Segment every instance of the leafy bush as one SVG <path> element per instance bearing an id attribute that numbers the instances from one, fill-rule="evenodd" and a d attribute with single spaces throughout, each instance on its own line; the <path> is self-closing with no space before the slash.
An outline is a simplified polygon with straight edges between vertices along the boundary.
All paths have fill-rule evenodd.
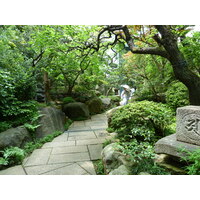
<path id="1" fill-rule="evenodd" d="M 187 150 L 183 149 L 179 150 L 185 154 L 185 156 L 182 156 L 181 160 L 186 162 L 187 163 L 187 167 L 186 165 L 185 169 L 187 173 L 187 174 L 192 175 L 200 175 L 200 149 L 195 150 L 191 152 Z"/>
<path id="2" fill-rule="evenodd" d="M 97 175 L 105 175 L 103 161 L 102 160 L 98 160 L 93 162 L 95 170 Z"/>
<path id="3" fill-rule="evenodd" d="M 121 152 L 126 155 L 127 155 L 130 160 L 131 161 L 135 163 L 133 167 L 131 169 L 131 173 L 134 174 L 138 174 L 141 172 L 148 172 L 148 173 L 157 175 L 158 174 L 168 174 L 165 169 L 159 166 L 155 163 L 154 162 L 155 155 L 153 146 L 147 142 L 140 142 L 140 143 L 136 140 L 135 139 L 130 142 L 120 142 L 118 147 Z"/>
<path id="4" fill-rule="evenodd" d="M 24 91 L 23 88 L 20 88 L 19 85 L 17 87 L 18 82 L 15 76 L 12 74 L 8 72 L 0 70 L 0 118 L 4 121 L 15 127 L 16 126 L 21 125 L 30 120 L 37 111 L 36 104 L 36 102 L 31 100 L 32 97 L 33 99 L 33 95 L 32 95 L 27 94 L 31 91 L 28 91 L 30 88 Z M 23 95 L 27 96 L 24 100 L 20 95 L 20 91 L 23 91 Z M 25 81 L 24 86 L 25 88 L 27 84 Z M 4 128 L 6 128 L 5 125 Z"/>
<path id="5" fill-rule="evenodd" d="M 35 133 L 36 129 L 41 125 L 39 124 L 38 123 L 38 119 L 42 116 L 44 115 L 40 114 L 38 112 L 34 114 L 29 122 L 30 123 L 25 123 L 24 126 L 29 132 L 31 135 L 33 140 L 35 137 Z"/>
<path id="6" fill-rule="evenodd" d="M 17 147 L 8 147 L 10 148 L 6 148 L 3 152 L 3 157 L 5 160 L 6 162 L 7 160 L 7 164 L 11 165 L 9 166 L 16 164 L 21 164 L 21 163 L 23 160 L 25 156 L 25 154 L 24 150 Z"/>
<path id="7" fill-rule="evenodd" d="M 109 124 L 109 128 L 119 133 L 119 137 L 127 137 L 124 139 L 129 140 L 135 138 L 142 141 L 152 141 L 157 137 L 164 136 L 168 125 L 169 125 L 174 122 L 173 121 L 173 112 L 166 105 L 149 101 L 141 101 L 143 102 L 138 102 L 127 104 L 127 105 L 120 108 L 115 112 L 111 118 L 111 122 Z"/>
<path id="8" fill-rule="evenodd" d="M 9 122 L 3 121 L 4 122 L 0 122 L 0 132 L 2 132 L 10 128 L 11 128 L 11 124 Z"/>
<path id="9" fill-rule="evenodd" d="M 24 102 L 17 101 L 13 102 L 9 105 L 4 107 L 7 107 L 7 110 L 3 110 L 3 114 L 5 118 L 5 119 L 9 120 L 11 119 L 14 121 L 11 121 L 13 127 L 15 127 L 21 125 L 22 125 L 27 122 L 32 120 L 32 119 L 38 112 L 35 101 L 30 101 Z"/>
<path id="10" fill-rule="evenodd" d="M 71 97 L 66 97 L 64 98 L 63 99 L 63 103 L 66 104 L 75 102 L 75 100 Z"/>
<path id="11" fill-rule="evenodd" d="M 169 106 L 175 110 L 176 110 L 176 108 L 184 106 L 189 105 L 189 102 L 188 91 L 186 87 L 183 83 L 179 82 L 173 82 L 169 88 L 168 89 L 166 93 L 166 101 Z"/>
<path id="12" fill-rule="evenodd" d="M 15 80 L 14 85 L 14 94 L 17 99 L 21 101 L 25 101 L 32 100 L 35 98 L 36 94 L 36 82 L 35 77 L 30 74 L 24 72 L 20 72 L 20 73 L 15 74 L 14 79 Z"/>
<path id="13" fill-rule="evenodd" d="M 67 120 L 64 126 L 65 130 L 68 130 L 69 126 L 74 122 L 70 119 L 67 119 Z"/>

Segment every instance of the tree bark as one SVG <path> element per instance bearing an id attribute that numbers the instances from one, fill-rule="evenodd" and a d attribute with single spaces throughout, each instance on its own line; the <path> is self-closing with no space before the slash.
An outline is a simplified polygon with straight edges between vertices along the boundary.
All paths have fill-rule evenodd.
<path id="1" fill-rule="evenodd" d="M 160 33 L 162 35 L 162 39 L 161 39 L 163 47 L 164 47 L 170 57 L 168 59 L 172 65 L 174 73 L 176 78 L 184 84 L 185 84 L 189 91 L 189 95 L 190 103 L 193 105 L 200 105 L 200 78 L 189 69 L 186 60 L 183 55 L 178 48 L 177 42 L 170 30 L 167 26 L 157 25 L 156 28 Z"/>

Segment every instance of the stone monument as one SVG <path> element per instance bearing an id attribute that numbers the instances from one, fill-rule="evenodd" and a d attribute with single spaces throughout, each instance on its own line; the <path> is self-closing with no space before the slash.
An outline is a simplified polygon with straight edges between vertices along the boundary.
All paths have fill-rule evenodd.
<path id="1" fill-rule="evenodd" d="M 186 107 L 181 107 L 177 109 L 177 115 L 176 113 L 177 122 L 176 133 L 163 138 L 159 140 L 158 141 L 155 145 L 155 152 L 158 153 L 162 153 L 174 156 L 179 157 L 183 156 L 183 153 L 180 153 L 180 149 L 184 148 L 185 149 L 191 151 L 200 148 L 200 106 L 184 106 Z"/>

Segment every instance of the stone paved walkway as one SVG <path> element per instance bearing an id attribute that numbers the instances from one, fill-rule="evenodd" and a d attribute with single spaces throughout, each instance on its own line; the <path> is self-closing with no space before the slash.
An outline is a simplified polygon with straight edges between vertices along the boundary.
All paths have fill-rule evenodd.
<path id="1" fill-rule="evenodd" d="M 105 114 L 98 114 L 91 117 L 91 119 L 83 121 L 76 121 L 72 124 L 68 130 L 61 135 L 57 137 L 51 142 L 44 144 L 41 149 L 36 149 L 29 157 L 25 159 L 22 165 L 15 166 L 4 170 L 0 171 L 0 175 L 95 175 L 96 173 L 92 161 L 96 160 L 101 158 L 102 143 L 111 138 L 105 129 L 107 128 L 107 119 Z"/>

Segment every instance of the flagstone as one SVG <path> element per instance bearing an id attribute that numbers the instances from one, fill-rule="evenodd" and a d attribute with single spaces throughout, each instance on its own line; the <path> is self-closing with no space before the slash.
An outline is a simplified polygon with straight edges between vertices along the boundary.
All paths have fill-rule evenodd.
<path id="1" fill-rule="evenodd" d="M 25 166 L 41 165 L 47 164 L 50 154 L 52 150 L 53 149 L 48 148 L 50 149 L 38 149 L 34 150 L 32 154 L 30 156 L 27 161 L 24 165 Z"/>
<path id="2" fill-rule="evenodd" d="M 87 171 L 86 171 L 77 164 L 75 163 L 71 165 L 70 165 L 57 169 L 54 170 L 43 174 L 44 175 L 86 175 L 88 174 Z"/>
<path id="3" fill-rule="evenodd" d="M 80 152 L 82 153 L 77 153 L 61 154 L 51 155 L 48 163 L 50 164 L 57 163 L 63 163 L 72 162 L 85 161 L 90 160 L 90 158 L 88 152 Z"/>
<path id="4" fill-rule="evenodd" d="M 97 144 L 95 145 L 88 145 L 89 152 L 91 160 L 96 160 L 101 159 L 102 144 Z"/>
<path id="5" fill-rule="evenodd" d="M 62 167 L 67 166 L 73 163 L 64 163 L 62 164 L 53 164 L 45 165 L 33 166 L 25 167 L 25 169 L 28 175 L 38 175 L 52 171 L 58 169 Z"/>
<path id="6" fill-rule="evenodd" d="M 3 170 L 0 171 L 0 175 L 26 175 L 26 174 L 22 166 L 20 165 L 16 165 L 18 166 L 11 167 L 7 169 Z"/>
<path id="7" fill-rule="evenodd" d="M 96 175 L 96 174 L 93 163 L 92 161 L 86 161 L 82 162 L 77 162 L 81 167 L 85 169 L 88 173 L 92 175 Z"/>
<path id="8" fill-rule="evenodd" d="M 68 147 L 54 147 L 51 154 L 58 154 L 73 153 L 82 152 L 86 152 L 88 151 L 87 146 L 70 146 Z"/>

